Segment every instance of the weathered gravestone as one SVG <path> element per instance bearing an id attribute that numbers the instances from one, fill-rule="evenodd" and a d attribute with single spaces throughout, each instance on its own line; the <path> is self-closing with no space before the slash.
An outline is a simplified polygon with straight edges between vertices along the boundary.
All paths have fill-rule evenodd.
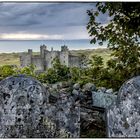
<path id="1" fill-rule="evenodd" d="M 0 82 L 0 137 L 3 138 L 17 138 L 15 137 L 23 138 L 27 137 L 28 138 L 34 137 L 35 138 L 58 137 L 78 137 L 79 135 L 79 129 L 80 129 L 77 124 L 76 129 L 75 128 L 76 123 L 78 123 L 78 118 L 80 115 L 76 112 L 79 108 L 74 104 L 75 103 L 74 101 L 70 101 L 67 103 L 71 104 L 72 102 L 74 106 L 70 105 L 66 105 L 66 109 L 62 110 L 64 108 L 60 107 L 66 103 L 63 104 L 63 98 L 59 98 L 61 99 L 55 104 L 55 107 L 49 103 L 49 94 L 41 83 L 34 79 L 30 77 L 27 77 L 23 75 L 19 75 L 19 76 L 8 77 Z M 67 120 L 63 127 L 62 128 L 63 123 L 65 123 L 65 120 Z M 68 113 L 64 113 L 67 109 Z M 74 130 L 75 132 L 72 131 Z M 69 135 L 66 134 L 68 133 Z"/>
<path id="2" fill-rule="evenodd" d="M 124 83 L 120 89 L 118 94 L 118 98 L 115 104 L 111 106 L 110 107 L 107 111 L 107 125 L 108 137 L 140 137 L 140 76 L 139 76 L 131 79 L 125 83 Z"/>

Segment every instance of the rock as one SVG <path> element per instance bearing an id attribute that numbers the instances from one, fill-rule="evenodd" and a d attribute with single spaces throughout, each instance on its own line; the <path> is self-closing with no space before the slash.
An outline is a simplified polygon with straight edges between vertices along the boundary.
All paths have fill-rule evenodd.
<path id="1" fill-rule="evenodd" d="M 60 88 L 62 85 L 62 83 L 54 83 L 56 84 L 52 84 L 52 88 L 55 89 L 60 89 Z"/>
<path id="2" fill-rule="evenodd" d="M 113 89 L 108 89 L 104 92 L 111 94 L 113 93 Z"/>
<path id="3" fill-rule="evenodd" d="M 80 85 L 81 84 L 77 83 L 73 85 L 73 89 L 78 90 L 80 89 Z"/>
<path id="4" fill-rule="evenodd" d="M 68 81 L 63 81 L 61 87 L 62 88 L 68 88 L 72 87 L 72 83 Z"/>
<path id="5" fill-rule="evenodd" d="M 104 92 L 92 92 L 92 98 L 93 106 L 98 107 L 104 108 L 108 108 L 112 103 L 116 101 L 117 97 L 116 95 L 103 93 Z"/>
<path id="6" fill-rule="evenodd" d="M 136 137 L 139 138 L 140 136 L 140 122 L 139 124 L 140 118 L 140 75 L 129 80 L 123 84 L 119 91 L 117 100 L 115 104 L 111 106 L 110 107 L 107 111 L 107 127 L 108 137 L 118 137 L 116 138 L 122 137 L 126 138 L 127 137 L 132 138 Z"/>
<path id="7" fill-rule="evenodd" d="M 115 95 L 118 95 L 118 92 L 117 91 L 112 93 Z"/>
<path id="8" fill-rule="evenodd" d="M 88 83 L 84 85 L 84 90 L 87 91 L 95 91 L 96 89 L 95 85 L 92 83 Z"/>
<path id="9" fill-rule="evenodd" d="M 106 92 L 106 88 L 104 87 L 100 87 L 97 92 L 101 92 L 105 93 Z"/>
<path id="10" fill-rule="evenodd" d="M 56 103 L 57 101 L 57 97 L 51 94 L 50 93 L 49 99 L 49 103 Z"/>
<path id="11" fill-rule="evenodd" d="M 80 91 L 74 89 L 72 92 L 72 97 L 76 100 L 80 100 L 82 103 L 85 97 L 85 95 L 82 95 L 84 94 Z"/>
<path id="12" fill-rule="evenodd" d="M 72 92 L 73 95 L 79 96 L 79 91 L 74 89 Z"/>
<path id="13" fill-rule="evenodd" d="M 82 107 L 80 109 L 80 118 L 81 128 L 81 132 L 80 130 L 81 136 L 82 138 L 86 138 L 89 137 L 89 133 L 90 135 L 91 137 L 91 133 L 95 138 L 95 136 L 98 137 L 105 137 L 105 123 L 101 115 L 98 111 L 93 110 Z M 96 135 L 98 134 L 99 136 Z"/>

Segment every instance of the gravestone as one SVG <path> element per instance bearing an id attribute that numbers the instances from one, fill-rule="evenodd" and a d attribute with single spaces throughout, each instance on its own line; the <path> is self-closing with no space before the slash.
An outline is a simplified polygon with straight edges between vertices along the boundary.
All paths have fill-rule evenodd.
<path id="1" fill-rule="evenodd" d="M 125 83 L 122 86 L 119 91 L 118 96 L 116 103 L 113 104 L 115 105 L 110 106 L 110 107 L 107 111 L 107 129 L 108 137 L 140 137 L 140 75 L 129 80 Z"/>
<path id="2" fill-rule="evenodd" d="M 28 77 L 23 75 L 20 75 L 16 76 L 8 77 L 0 82 L 0 138 L 38 138 L 71 137 L 78 137 L 79 135 L 79 129 L 78 124 L 76 127 L 76 123 L 78 123 L 79 119 L 77 118 L 80 116 L 78 111 L 79 107 L 76 106 L 75 101 L 71 101 L 72 99 L 67 103 L 69 104 L 64 103 L 68 100 L 66 97 L 65 102 L 63 98 L 61 98 L 57 101 L 55 105 L 50 104 L 49 101 L 49 95 L 50 95 L 46 89 L 40 82 L 36 80 L 31 77 Z M 66 105 L 66 107 L 61 107 L 62 105 Z M 61 126 L 65 123 L 64 127 Z M 64 112 L 67 111 L 68 113 Z M 67 120 L 66 122 L 64 121 Z M 75 127 L 77 128 L 76 130 Z"/>

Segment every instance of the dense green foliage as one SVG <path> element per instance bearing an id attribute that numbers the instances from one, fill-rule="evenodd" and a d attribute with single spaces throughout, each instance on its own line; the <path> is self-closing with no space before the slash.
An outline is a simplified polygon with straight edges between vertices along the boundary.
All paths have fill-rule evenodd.
<path id="1" fill-rule="evenodd" d="M 113 51 L 112 56 L 116 59 L 112 59 L 107 62 L 107 68 L 100 71 L 100 76 L 99 74 L 100 79 L 106 83 L 108 78 L 109 81 L 111 81 L 108 86 L 113 86 L 113 84 L 115 89 L 119 88 L 123 82 L 132 77 L 138 75 L 140 75 L 140 39 L 139 41 L 140 33 L 140 3 L 132 2 L 134 3 L 126 2 L 120 2 L 116 3 L 110 2 L 103 3 L 101 2 L 96 5 L 97 9 L 96 11 L 90 10 L 87 12 L 90 18 L 87 27 L 89 34 L 92 38 L 90 43 L 96 43 L 98 42 L 101 46 L 105 42 L 107 42 L 108 46 L 108 48 L 112 50 Z M 109 16 L 109 20 L 103 25 L 103 23 L 99 23 L 99 18 L 104 14 Z M 102 77 L 102 73 L 107 73 L 103 76 Z"/>

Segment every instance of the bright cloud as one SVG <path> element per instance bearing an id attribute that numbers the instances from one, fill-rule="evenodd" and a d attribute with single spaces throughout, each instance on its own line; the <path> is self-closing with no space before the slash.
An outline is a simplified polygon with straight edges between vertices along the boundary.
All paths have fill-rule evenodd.
<path id="1" fill-rule="evenodd" d="M 37 40 L 52 39 L 61 39 L 64 37 L 61 35 L 56 35 L 58 34 L 52 35 L 47 35 L 39 34 L 35 34 L 21 33 L 14 33 L 16 34 L 12 33 L 10 34 L 4 33 L 0 35 L 0 39 L 3 40 Z"/>

